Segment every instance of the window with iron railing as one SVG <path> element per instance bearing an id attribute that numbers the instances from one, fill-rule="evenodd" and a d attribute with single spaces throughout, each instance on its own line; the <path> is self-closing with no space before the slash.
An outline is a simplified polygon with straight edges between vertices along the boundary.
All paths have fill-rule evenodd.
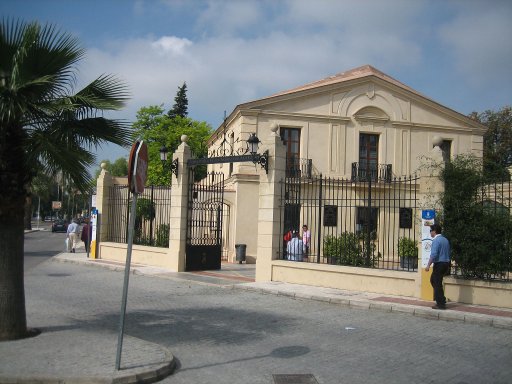
<path id="1" fill-rule="evenodd" d="M 312 177 L 313 170 L 312 159 L 304 159 L 292 157 L 290 158 L 287 157 L 286 162 L 286 177 L 308 178 Z"/>

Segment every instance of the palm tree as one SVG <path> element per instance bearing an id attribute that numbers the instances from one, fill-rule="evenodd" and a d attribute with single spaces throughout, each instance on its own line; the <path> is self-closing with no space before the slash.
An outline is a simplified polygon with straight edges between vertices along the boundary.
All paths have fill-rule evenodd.
<path id="1" fill-rule="evenodd" d="M 59 170 L 79 189 L 86 190 L 90 178 L 87 169 L 96 160 L 91 150 L 106 141 L 128 147 L 131 130 L 128 123 L 103 117 L 103 111 L 120 109 L 128 98 L 127 86 L 112 76 L 102 75 L 78 92 L 73 94 L 77 71 L 76 64 L 85 54 L 74 37 L 55 29 L 51 24 L 42 26 L 35 22 L 2 20 L 0 24 L 0 261 L 0 340 L 10 340 L 27 337 L 30 333 L 27 327 L 25 305 L 23 256 L 24 252 L 24 202 L 30 190 L 31 181 L 38 172 L 52 173 Z"/>

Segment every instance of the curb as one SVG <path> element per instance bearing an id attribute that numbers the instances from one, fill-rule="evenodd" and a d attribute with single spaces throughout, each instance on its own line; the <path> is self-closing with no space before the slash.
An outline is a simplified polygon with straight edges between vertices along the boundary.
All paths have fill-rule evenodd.
<path id="1" fill-rule="evenodd" d="M 5 384 L 142 384 L 158 382 L 171 375 L 174 371 L 177 365 L 176 360 L 172 353 L 165 347 L 158 345 L 165 352 L 165 361 L 155 365 L 154 368 L 145 370 L 142 368 L 132 369 L 132 372 L 126 373 L 121 370 L 105 376 L 84 376 L 78 377 L 70 376 L 70 377 L 51 375 L 37 374 L 23 375 L 0 375 L 0 383 Z M 128 371 L 131 369 L 125 369 Z"/>

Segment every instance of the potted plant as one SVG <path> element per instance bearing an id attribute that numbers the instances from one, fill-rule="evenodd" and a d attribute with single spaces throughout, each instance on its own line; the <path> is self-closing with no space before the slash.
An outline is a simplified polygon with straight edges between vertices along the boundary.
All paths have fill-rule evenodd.
<path id="1" fill-rule="evenodd" d="M 418 249 L 417 245 L 415 241 L 409 238 L 405 237 L 400 237 L 398 243 L 398 253 L 400 261 L 400 267 L 406 269 L 416 269 L 418 266 Z"/>
<path id="2" fill-rule="evenodd" d="M 327 264 L 338 264 L 338 260 L 340 256 L 340 249 L 339 238 L 331 235 L 326 235 L 323 241 L 323 254 L 327 259 Z"/>

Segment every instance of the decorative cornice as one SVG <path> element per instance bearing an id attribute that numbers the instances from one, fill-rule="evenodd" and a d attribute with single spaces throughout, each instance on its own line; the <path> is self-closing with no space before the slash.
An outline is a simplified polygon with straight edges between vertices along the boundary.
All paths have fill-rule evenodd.
<path id="1" fill-rule="evenodd" d="M 392 126 L 396 127 L 400 127 L 416 129 L 420 129 L 425 130 L 423 129 L 446 131 L 446 130 L 455 131 L 466 132 L 469 130 L 473 133 L 478 133 L 483 135 L 487 131 L 487 127 L 482 128 L 470 127 L 458 127 L 441 125 L 433 124 L 415 123 L 407 122 L 395 121 L 391 121 Z"/>
<path id="2" fill-rule="evenodd" d="M 358 121 L 363 121 L 384 123 L 389 121 L 390 120 L 389 117 L 380 117 L 368 115 L 355 115 L 354 118 Z"/>
<path id="3" fill-rule="evenodd" d="M 294 112 L 292 113 L 283 111 L 263 110 L 258 110 L 261 116 L 270 117 L 279 117 L 283 119 L 289 118 L 305 120 L 306 119 L 310 120 L 325 121 L 348 122 L 352 121 L 350 117 L 344 117 L 336 115 L 321 115 L 300 113 Z M 243 116 L 246 111 L 255 111 L 253 110 L 239 109 L 237 116 Z"/>

